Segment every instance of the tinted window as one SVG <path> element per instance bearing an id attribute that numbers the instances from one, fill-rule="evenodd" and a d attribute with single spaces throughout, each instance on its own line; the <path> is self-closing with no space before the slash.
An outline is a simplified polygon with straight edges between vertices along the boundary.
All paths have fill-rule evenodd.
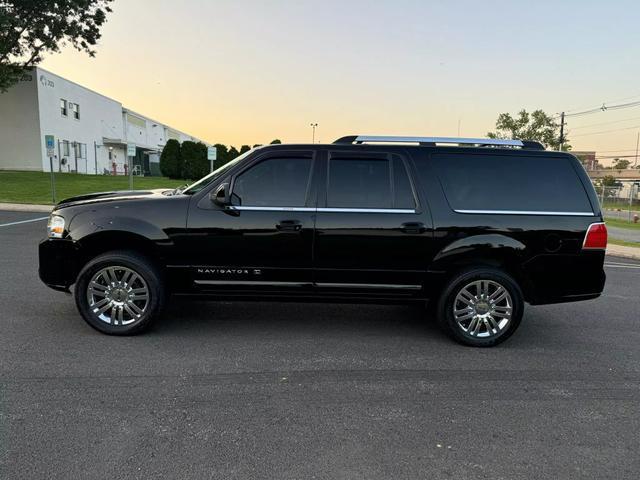
<path id="1" fill-rule="evenodd" d="M 404 164 L 400 158 L 395 157 L 393 161 L 394 169 L 394 207 L 397 208 L 411 209 L 415 208 L 415 202 L 410 182 Z"/>
<path id="2" fill-rule="evenodd" d="M 582 183 L 568 158 L 547 156 L 531 157 L 516 155 L 437 154 L 432 156 L 433 164 L 442 184 L 449 203 L 454 210 L 504 210 L 527 211 L 591 212 L 592 209 Z"/>
<path id="3" fill-rule="evenodd" d="M 329 163 L 328 200 L 328 207 L 363 208 L 392 208 L 392 203 L 389 161 L 385 159 L 359 159 L 331 159 Z"/>
<path id="4" fill-rule="evenodd" d="M 273 158 L 261 162 L 241 174 L 236 178 L 233 189 L 235 203 L 245 206 L 304 206 L 305 204 L 311 169 L 312 160 L 303 158 Z"/>

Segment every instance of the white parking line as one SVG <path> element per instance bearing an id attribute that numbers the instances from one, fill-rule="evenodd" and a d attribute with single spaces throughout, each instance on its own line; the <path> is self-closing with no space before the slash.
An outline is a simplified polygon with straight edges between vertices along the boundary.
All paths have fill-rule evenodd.
<path id="1" fill-rule="evenodd" d="M 640 264 L 617 263 L 612 262 L 608 263 L 603 264 L 605 267 L 616 268 L 623 268 L 640 269 Z"/>
<path id="2" fill-rule="evenodd" d="M 20 221 L 7 223 L 3 224 L 0 224 L 0 227 L 4 227 L 21 224 L 39 221 L 48 219 L 48 217 L 42 217 L 34 219 Z"/>

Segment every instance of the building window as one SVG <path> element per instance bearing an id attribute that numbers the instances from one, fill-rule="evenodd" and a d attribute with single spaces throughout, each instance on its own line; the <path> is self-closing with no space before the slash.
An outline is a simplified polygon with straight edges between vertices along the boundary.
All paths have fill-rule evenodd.
<path id="1" fill-rule="evenodd" d="M 80 118 L 80 113 L 79 104 L 75 103 L 71 103 L 70 106 L 72 111 L 73 117 L 74 118 L 77 120 L 81 119 Z"/>
<path id="2" fill-rule="evenodd" d="M 63 140 L 63 151 L 62 156 L 64 157 L 68 157 L 70 156 L 69 141 L 67 140 Z"/>
<path id="3" fill-rule="evenodd" d="M 60 103 L 61 115 L 66 117 L 68 114 L 67 105 L 67 101 L 64 99 L 60 99 Z"/>

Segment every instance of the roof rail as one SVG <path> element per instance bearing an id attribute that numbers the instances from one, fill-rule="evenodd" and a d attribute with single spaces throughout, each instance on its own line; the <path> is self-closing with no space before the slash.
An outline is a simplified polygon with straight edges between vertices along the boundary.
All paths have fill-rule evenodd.
<path id="1" fill-rule="evenodd" d="M 332 143 L 337 144 L 351 144 L 374 143 L 417 143 L 422 146 L 434 146 L 438 144 L 470 145 L 477 146 L 497 146 L 516 147 L 540 150 L 544 150 L 544 146 L 538 142 L 534 141 L 526 141 L 514 139 L 463 138 L 453 137 L 428 137 L 406 136 L 378 136 L 358 135 L 356 136 L 348 136 L 342 137 Z"/>

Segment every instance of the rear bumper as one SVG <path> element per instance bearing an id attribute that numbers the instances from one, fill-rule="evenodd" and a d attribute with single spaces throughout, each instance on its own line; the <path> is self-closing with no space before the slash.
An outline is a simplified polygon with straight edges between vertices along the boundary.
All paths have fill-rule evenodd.
<path id="1" fill-rule="evenodd" d="M 603 266 L 605 251 L 588 251 L 573 255 L 565 254 L 553 254 L 536 256 L 523 265 L 525 276 L 530 283 L 526 300 L 533 305 L 569 302 L 587 300 L 599 297 L 604 288 L 606 277 Z"/>
<path id="2" fill-rule="evenodd" d="M 75 241 L 64 239 L 45 239 L 39 245 L 39 278 L 48 286 L 57 290 L 67 291 L 69 287 L 74 283 L 78 272 L 77 267 L 78 267 L 79 247 Z"/>

